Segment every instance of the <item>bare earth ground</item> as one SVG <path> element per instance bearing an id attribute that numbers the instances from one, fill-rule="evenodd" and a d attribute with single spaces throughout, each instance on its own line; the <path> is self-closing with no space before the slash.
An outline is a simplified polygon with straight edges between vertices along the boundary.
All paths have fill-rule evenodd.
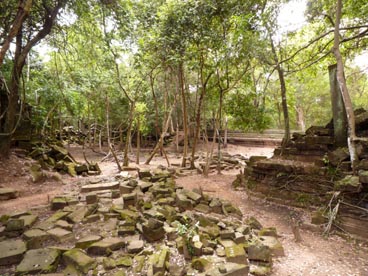
<path id="1" fill-rule="evenodd" d="M 262 199 L 248 196 L 245 191 L 235 191 L 231 188 L 231 184 L 238 172 L 234 171 L 226 171 L 221 175 L 214 174 L 206 178 L 196 175 L 181 177 L 176 180 L 177 184 L 189 189 L 201 187 L 204 192 L 209 194 L 213 197 L 217 197 L 229 200 L 241 209 L 245 217 L 254 216 L 266 227 L 276 227 L 285 251 L 285 256 L 274 260 L 272 275 L 285 276 L 309 275 L 326 276 L 340 276 L 357 275 L 368 276 L 368 248 L 357 241 L 347 241 L 335 235 L 324 239 L 320 234 L 305 230 L 300 230 L 304 242 L 296 243 L 289 222 L 289 216 L 295 209 L 269 203 Z M 42 183 L 32 183 L 26 168 L 32 161 L 19 158 L 14 155 L 8 162 L 0 162 L 0 186 L 14 188 L 20 191 L 20 195 L 17 199 L 0 202 L 0 214 L 32 209 L 47 210 L 36 206 L 45 206 L 52 197 L 63 192 L 77 189 L 77 182 L 87 180 L 81 177 L 74 178 L 64 175 L 61 182 L 48 180 Z M 254 155 L 262 155 L 271 156 L 273 148 L 254 148 L 229 145 L 227 152 L 231 154 L 242 154 L 247 157 Z M 114 175 L 118 172 L 116 164 L 111 160 L 99 163 L 104 175 Z M 72 147 L 68 149 L 78 161 L 83 161 L 83 156 L 80 147 Z M 162 157 L 155 157 L 152 161 L 150 166 L 142 165 L 140 167 L 155 167 L 159 165 L 167 165 Z M 87 150 L 86 154 L 88 160 L 99 161 L 103 156 Z M 180 155 L 169 154 L 171 164 L 180 163 Z M 296 210 L 304 218 L 308 218 L 308 213 L 301 210 Z M 141 163 L 143 163 L 148 153 L 142 154 Z M 131 162 L 131 166 L 137 165 Z"/>

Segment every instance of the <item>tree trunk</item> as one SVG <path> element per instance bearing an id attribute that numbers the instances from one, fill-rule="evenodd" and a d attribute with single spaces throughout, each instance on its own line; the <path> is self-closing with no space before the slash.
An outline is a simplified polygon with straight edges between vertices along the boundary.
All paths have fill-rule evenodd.
<path id="1" fill-rule="evenodd" d="M 60 139 L 61 141 L 61 137 L 63 129 L 63 120 L 62 115 L 61 108 L 59 105 L 58 113 L 59 121 L 58 119 L 59 129 Z"/>
<path id="2" fill-rule="evenodd" d="M 170 135 L 173 135 L 175 132 L 173 120 L 172 115 L 170 118 L 170 131 L 169 129 Z"/>
<path id="3" fill-rule="evenodd" d="M 347 127 L 347 117 L 345 109 L 344 102 L 340 88 L 337 78 L 337 63 L 328 67 L 329 72 L 330 86 L 331 103 L 333 118 L 334 141 L 334 145 L 338 147 L 343 147 L 347 146 L 347 134 L 348 136 Z"/>
<path id="4" fill-rule="evenodd" d="M 49 34 L 55 21 L 57 15 L 59 11 L 65 4 L 67 0 L 60 0 L 56 2 L 55 6 L 51 7 L 46 4 L 43 7 L 45 10 L 43 21 L 43 25 L 41 25 L 39 30 L 34 31 L 35 35 L 24 43 L 23 38 L 28 38 L 23 32 L 23 25 L 24 21 L 31 9 L 32 1 L 28 0 L 22 5 L 20 1 L 19 9 L 11 29 L 0 51 L 0 69 L 2 69 L 3 58 L 9 48 L 9 44 L 16 35 L 16 47 L 14 57 L 11 81 L 8 98 L 6 100 L 3 94 L 1 97 L 0 115 L 5 112 L 5 121 L 0 123 L 0 156 L 5 157 L 9 157 L 12 136 L 17 127 L 16 121 L 17 111 L 19 111 L 18 123 L 20 121 L 21 115 L 18 102 L 20 98 L 19 96 L 20 82 L 23 67 L 24 67 L 26 59 L 30 51 L 35 45 Z M 3 83 L 6 80 L 2 80 Z"/>
<path id="5" fill-rule="evenodd" d="M 334 38 L 334 45 L 332 49 L 336 59 L 337 65 L 337 78 L 344 103 L 347 116 L 348 130 L 348 139 L 347 139 L 350 156 L 353 172 L 355 174 L 357 173 L 356 164 L 358 160 L 355 142 L 356 142 L 355 121 L 354 111 L 344 75 L 344 70 L 343 61 L 339 47 L 340 41 L 340 24 L 342 12 L 342 0 L 337 0 L 337 6 L 335 23 Z"/>
<path id="6" fill-rule="evenodd" d="M 304 112 L 303 108 L 299 105 L 298 105 L 295 107 L 297 119 L 297 123 L 299 127 L 299 129 L 303 132 L 305 132 L 305 123 Z"/>
<path id="7" fill-rule="evenodd" d="M 87 138 L 89 146 L 90 148 L 92 144 L 92 141 L 91 128 L 90 115 L 91 111 L 90 110 L 90 101 L 88 96 L 87 103 L 87 113 L 88 111 L 87 120 L 87 127 L 88 125 L 87 134 Z M 84 144 L 83 145 L 84 147 Z"/>
<path id="8" fill-rule="evenodd" d="M 284 120 L 284 137 L 282 143 L 281 155 L 282 154 L 283 154 L 285 148 L 288 144 L 290 141 L 290 130 L 289 115 L 287 103 L 286 87 L 284 75 L 284 71 L 280 64 L 271 34 L 270 33 L 270 37 L 269 37 L 271 45 L 272 53 L 273 53 L 276 64 L 276 70 L 278 73 L 280 84 L 281 94 L 282 104 L 282 108 Z"/>
<path id="9" fill-rule="evenodd" d="M 137 119 L 137 129 L 136 146 L 136 164 L 139 164 L 140 154 L 140 119 L 138 114 Z"/>
<path id="10" fill-rule="evenodd" d="M 186 166 L 186 162 L 188 147 L 188 117 L 187 110 L 185 93 L 184 80 L 183 64 L 181 63 L 179 66 L 179 71 L 178 71 L 180 87 L 182 103 L 183 121 L 184 140 L 183 155 L 181 166 L 181 167 L 185 167 Z"/>
<path id="11" fill-rule="evenodd" d="M 48 112 L 44 121 L 43 126 L 41 130 L 41 136 L 44 137 L 45 137 L 45 130 L 47 126 L 48 121 L 55 109 L 57 108 L 58 104 L 58 103 L 54 105 Z"/>
<path id="12" fill-rule="evenodd" d="M 99 132 L 99 151 L 102 152 L 103 152 L 102 147 L 102 142 L 103 144 L 102 137 L 102 127 Z"/>
<path id="13" fill-rule="evenodd" d="M 109 149 L 110 151 L 113 156 L 118 168 L 119 172 L 123 171 L 122 170 L 121 166 L 115 152 L 113 147 L 111 145 Z"/>
<path id="14" fill-rule="evenodd" d="M 192 149 L 191 158 L 190 168 L 193 169 L 195 168 L 194 159 L 196 150 L 197 142 L 199 138 L 201 122 L 201 117 L 202 107 L 206 93 L 206 87 L 211 75 L 210 73 L 206 79 L 205 81 L 204 76 L 203 68 L 204 66 L 203 56 L 201 56 L 200 79 L 201 77 L 201 87 L 202 87 L 198 102 L 198 104 L 196 114 L 196 124 L 194 133 Z"/>
<path id="15" fill-rule="evenodd" d="M 179 150 L 179 125 L 177 121 L 176 132 L 176 144 L 175 142 L 176 146 L 176 151 L 178 154 Z"/>
<path id="16" fill-rule="evenodd" d="M 164 137 L 164 133 L 167 132 L 167 131 L 169 127 L 169 123 L 171 115 L 176 104 L 176 98 L 175 96 L 174 102 L 170 110 L 164 126 L 163 132 L 161 134 L 159 140 L 156 144 L 153 150 L 148 158 L 145 162 L 146 165 L 148 165 L 159 149 L 160 149 L 162 141 Z M 168 166 L 170 166 L 169 161 L 166 156 L 165 152 L 164 152 L 166 159 L 168 163 Z"/>
<path id="17" fill-rule="evenodd" d="M 16 129 L 16 119 L 17 111 L 20 113 L 18 102 L 20 99 L 19 95 L 20 81 L 22 72 L 25 62 L 25 58 L 21 60 L 22 46 L 22 33 L 21 31 L 17 34 L 16 41 L 16 47 L 14 61 L 9 92 L 7 99 L 7 110 L 5 116 L 4 129 L 3 127 L 2 139 L 0 139 L 0 155 L 6 158 L 9 156 L 10 152 L 11 142 L 12 136 Z"/>
<path id="18" fill-rule="evenodd" d="M 108 92 L 106 91 L 105 95 L 105 99 L 106 111 L 105 109 L 106 115 L 106 129 L 107 141 L 109 150 L 112 149 L 110 133 L 110 122 L 109 118 L 110 110 L 110 106 Z"/>
<path id="19" fill-rule="evenodd" d="M 222 125 L 222 114 L 223 96 L 224 92 L 221 88 L 220 91 L 219 107 L 218 116 L 218 125 L 217 129 L 218 133 L 218 154 L 217 169 L 217 173 L 220 174 L 221 174 L 221 143 L 222 137 L 221 139 Z"/>
<path id="20" fill-rule="evenodd" d="M 93 135 L 93 139 L 92 150 L 95 146 L 97 141 L 97 118 L 95 117 L 94 124 Z"/>
<path id="21" fill-rule="evenodd" d="M 18 10 L 13 22 L 13 23 L 8 35 L 4 41 L 0 50 L 0 68 L 2 67 L 3 61 L 12 41 L 14 37 L 18 35 L 20 30 L 22 29 L 24 20 L 28 17 L 30 11 L 32 6 L 32 0 L 28 0 L 24 1 L 20 0 L 18 6 Z"/>
<path id="22" fill-rule="evenodd" d="M 160 134 L 159 123 L 159 119 L 158 104 L 156 95 L 154 89 L 154 79 L 152 75 L 153 73 L 152 71 L 149 77 L 150 77 L 150 83 L 152 95 L 154 101 L 155 115 L 155 127 L 156 141 L 157 141 Z"/>
<path id="23" fill-rule="evenodd" d="M 284 119 L 284 137 L 282 143 L 282 152 L 289 143 L 290 139 L 290 131 L 289 116 L 287 102 L 286 90 L 286 86 L 284 76 L 284 72 L 280 65 L 279 66 L 278 64 L 276 69 L 278 73 L 280 82 L 281 93 L 282 103 L 282 107 Z"/>
<path id="24" fill-rule="evenodd" d="M 225 121 L 224 136 L 224 148 L 227 148 L 228 132 L 228 119 L 229 118 L 225 117 Z"/>
<path id="25" fill-rule="evenodd" d="M 129 147 L 131 139 L 131 135 L 132 125 L 134 117 L 135 109 L 135 104 L 133 101 L 131 104 L 129 119 L 129 122 L 127 132 L 125 144 L 124 151 L 123 166 L 128 166 L 129 164 L 128 151 L 129 153 Z"/>
<path id="26" fill-rule="evenodd" d="M 207 177 L 208 177 L 209 173 L 210 162 L 211 162 L 213 156 L 213 152 L 215 147 L 216 139 L 216 132 L 214 129 L 212 140 L 211 146 L 209 146 L 208 137 L 206 134 L 206 150 L 207 148 L 206 155 L 206 162 L 205 167 L 203 173 L 204 176 Z"/>

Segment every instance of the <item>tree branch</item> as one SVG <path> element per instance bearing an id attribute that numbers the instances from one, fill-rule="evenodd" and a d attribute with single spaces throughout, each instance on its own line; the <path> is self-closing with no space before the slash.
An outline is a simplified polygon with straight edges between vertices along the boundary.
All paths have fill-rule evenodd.
<path id="1" fill-rule="evenodd" d="M 32 0 L 25 0 L 25 2 L 21 0 L 20 0 L 18 6 L 18 10 L 13 22 L 13 23 L 8 35 L 5 40 L 0 50 L 0 67 L 2 66 L 5 55 L 8 50 L 10 46 L 10 44 L 13 39 L 18 33 L 19 31 L 22 27 L 23 23 L 28 16 L 31 8 L 32 6 Z"/>

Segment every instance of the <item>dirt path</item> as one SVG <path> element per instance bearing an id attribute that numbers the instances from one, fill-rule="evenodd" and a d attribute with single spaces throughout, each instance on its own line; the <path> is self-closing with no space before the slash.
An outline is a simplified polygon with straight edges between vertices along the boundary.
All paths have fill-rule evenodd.
<path id="1" fill-rule="evenodd" d="M 291 209 L 275 205 L 253 197 L 250 199 L 244 191 L 233 191 L 230 184 L 235 178 L 236 171 L 228 171 L 221 175 L 212 175 L 208 178 L 196 175 L 178 178 L 176 183 L 189 189 L 201 187 L 207 193 L 214 197 L 218 197 L 229 200 L 237 205 L 242 211 L 245 217 L 254 216 L 266 227 L 276 227 L 285 251 L 285 256 L 275 259 L 271 276 L 305 276 L 309 275 L 326 276 L 354 276 L 368 276 L 368 249 L 352 242 L 348 242 L 337 236 L 333 236 L 325 239 L 319 234 L 301 229 L 303 243 L 295 243 L 288 219 Z M 29 174 L 24 170 L 27 161 L 14 157 L 9 162 L 0 164 L 0 186 L 11 187 L 20 190 L 21 196 L 14 200 L 0 202 L 0 214 L 28 210 L 32 207 L 47 204 L 50 197 L 75 189 L 77 182 L 87 180 L 81 177 L 73 178 L 63 175 L 63 182 L 48 181 L 41 183 L 32 183 L 29 178 Z M 272 156 L 272 148 L 255 148 L 231 146 L 226 150 L 231 154 L 239 153 L 247 157 L 254 155 L 261 155 Z M 117 174 L 116 164 L 111 160 L 99 164 L 105 176 Z M 70 149 L 76 159 L 80 161 L 84 160 L 81 148 L 75 147 Z M 151 167 L 153 168 L 159 165 L 166 165 L 162 158 L 157 157 L 152 160 Z M 87 152 L 87 159 L 97 161 L 101 160 L 101 155 L 91 152 Z M 180 163 L 180 155 L 170 154 L 171 164 Z M 142 155 L 142 163 L 146 156 Z M 149 167 L 145 164 L 141 167 Z"/>

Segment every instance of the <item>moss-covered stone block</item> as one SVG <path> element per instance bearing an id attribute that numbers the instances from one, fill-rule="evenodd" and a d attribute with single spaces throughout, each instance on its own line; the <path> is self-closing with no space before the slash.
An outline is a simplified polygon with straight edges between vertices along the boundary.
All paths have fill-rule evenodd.
<path id="1" fill-rule="evenodd" d="M 193 268 L 199 271 L 199 272 L 203 272 L 211 268 L 212 266 L 212 262 L 207 258 L 194 258 L 191 263 L 192 268 Z"/>
<path id="2" fill-rule="evenodd" d="M 0 242 L 0 265 L 8 265 L 15 264 L 19 263 L 22 259 L 23 255 L 26 251 L 26 243 L 19 239 L 15 240 L 5 240 Z"/>
<path id="3" fill-rule="evenodd" d="M 45 248 L 40 249 L 35 249 L 27 251 L 21 263 L 17 266 L 16 271 L 16 275 L 24 275 L 40 273 L 50 273 L 55 272 L 59 263 L 61 252 L 55 249 Z"/>
<path id="4" fill-rule="evenodd" d="M 76 269 L 84 273 L 86 273 L 90 270 L 95 268 L 96 266 L 96 261 L 92 258 L 87 255 L 84 251 L 78 248 L 75 248 L 68 251 L 63 254 L 63 258 L 66 264 L 74 266 Z"/>
<path id="5" fill-rule="evenodd" d="M 242 245 L 235 245 L 233 246 L 227 247 L 225 248 L 226 260 L 229 262 L 237 263 L 239 264 L 243 264 L 247 265 L 248 264 L 248 260 L 247 255 Z"/>
<path id="6" fill-rule="evenodd" d="M 336 181 L 334 186 L 335 190 L 340 191 L 347 192 L 358 193 L 361 191 L 362 187 L 361 182 L 360 184 L 359 178 L 358 176 L 348 175 L 342 179 L 338 181 Z"/>

